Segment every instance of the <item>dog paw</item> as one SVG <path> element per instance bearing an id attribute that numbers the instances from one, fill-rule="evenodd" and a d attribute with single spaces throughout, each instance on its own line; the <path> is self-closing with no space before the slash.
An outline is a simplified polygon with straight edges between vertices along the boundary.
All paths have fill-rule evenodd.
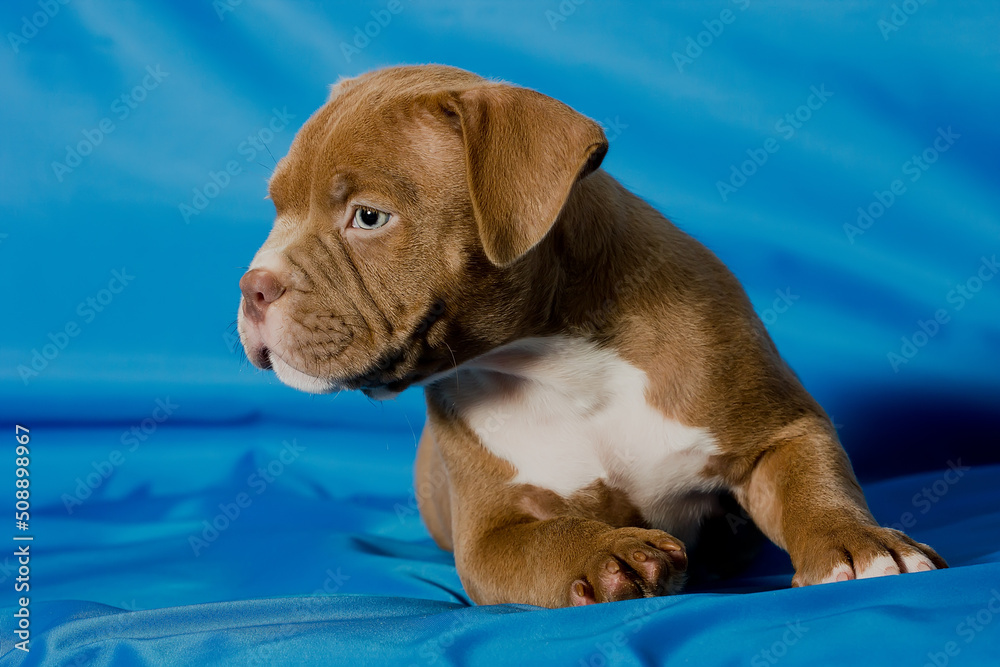
<path id="1" fill-rule="evenodd" d="M 849 528 L 828 532 L 823 537 L 808 545 L 792 579 L 792 586 L 803 586 L 948 568 L 947 563 L 928 545 L 919 543 L 897 530 L 872 526 L 854 526 Z"/>
<path id="2" fill-rule="evenodd" d="M 672 594 L 679 591 L 684 582 L 684 573 L 687 567 L 687 558 L 683 543 L 663 531 L 634 528 L 618 528 L 602 535 L 596 550 L 586 559 L 583 575 L 571 583 L 569 593 L 569 605 L 576 606 L 604 602 Z"/>

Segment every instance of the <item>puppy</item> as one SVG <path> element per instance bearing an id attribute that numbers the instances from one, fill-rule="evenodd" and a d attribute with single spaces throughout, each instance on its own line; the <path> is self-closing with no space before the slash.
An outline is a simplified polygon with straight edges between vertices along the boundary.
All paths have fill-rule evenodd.
<path id="1" fill-rule="evenodd" d="M 609 145 L 600 126 L 551 97 L 446 66 L 386 68 L 336 84 L 326 104 L 307 120 L 268 185 L 277 214 L 273 229 L 240 282 L 239 333 L 249 359 L 290 386 L 313 394 L 355 389 L 384 400 L 415 384 L 424 387 L 428 417 L 416 454 L 416 488 L 422 517 L 437 544 L 454 552 L 459 575 L 473 601 L 559 607 L 675 593 L 683 584 L 688 559 L 685 547 L 726 499 L 735 499 L 764 534 L 791 555 L 797 586 L 947 567 L 931 548 L 875 523 L 830 420 L 781 358 L 737 280 L 715 256 L 599 168 Z"/>

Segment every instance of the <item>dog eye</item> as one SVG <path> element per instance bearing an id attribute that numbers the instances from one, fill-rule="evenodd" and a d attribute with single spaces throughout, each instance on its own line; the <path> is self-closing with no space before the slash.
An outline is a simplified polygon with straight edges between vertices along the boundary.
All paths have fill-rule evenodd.
<path id="1" fill-rule="evenodd" d="M 351 227 L 369 230 L 376 229 L 386 224 L 391 217 L 390 214 L 370 208 L 365 207 L 361 207 L 356 210 Z"/>

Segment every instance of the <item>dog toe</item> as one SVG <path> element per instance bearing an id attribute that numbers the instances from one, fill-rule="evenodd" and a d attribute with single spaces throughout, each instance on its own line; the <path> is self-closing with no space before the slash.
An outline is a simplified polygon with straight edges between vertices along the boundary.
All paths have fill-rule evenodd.
<path id="1" fill-rule="evenodd" d="M 582 606 L 596 603 L 595 593 L 592 586 L 584 579 L 577 579 L 570 585 L 570 606 Z"/>
<path id="2" fill-rule="evenodd" d="M 891 554 L 881 553 L 867 563 L 863 565 L 856 563 L 854 567 L 856 579 L 863 579 L 900 574 L 900 568 Z"/>
<path id="3" fill-rule="evenodd" d="M 796 586 L 837 582 L 855 579 L 865 579 L 938 569 L 947 567 L 947 563 L 928 546 L 916 542 L 901 532 L 886 528 L 867 526 L 856 526 L 819 536 L 809 553 L 810 557 L 798 566 L 792 584 Z"/>
<path id="4" fill-rule="evenodd" d="M 851 580 L 856 578 L 855 572 L 849 563 L 843 562 L 838 564 L 824 576 L 814 583 L 823 584 Z"/>
<path id="5" fill-rule="evenodd" d="M 590 556 L 584 577 L 574 580 L 570 587 L 570 605 L 578 605 L 670 594 L 678 591 L 683 583 L 687 560 L 682 543 L 662 531 L 628 528 L 614 529 L 602 540 L 603 544 Z"/>
<path id="6" fill-rule="evenodd" d="M 902 572 L 909 573 L 934 570 L 938 568 L 929 557 L 918 551 L 911 551 L 902 556 Z"/>

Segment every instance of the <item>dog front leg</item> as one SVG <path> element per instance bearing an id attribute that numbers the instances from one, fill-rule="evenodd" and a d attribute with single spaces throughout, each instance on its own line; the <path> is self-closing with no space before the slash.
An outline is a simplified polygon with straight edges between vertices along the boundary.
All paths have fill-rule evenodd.
<path id="1" fill-rule="evenodd" d="M 512 513 L 494 514 L 456 544 L 456 564 L 466 590 L 477 603 L 524 603 L 553 608 L 670 594 L 678 591 L 683 584 L 687 560 L 682 542 L 662 531 L 630 527 L 617 528 L 595 520 L 569 516 L 540 520 Z"/>
<path id="2" fill-rule="evenodd" d="M 832 426 L 824 419 L 808 417 L 800 420 L 778 434 L 757 459 L 746 483 L 736 489 L 737 498 L 766 535 L 790 554 L 795 571 L 792 584 L 799 586 L 948 567 L 945 561 L 929 546 L 918 543 L 899 531 L 879 526 L 870 512 L 846 454 L 839 444 Z"/>
<path id="3" fill-rule="evenodd" d="M 687 563 L 683 542 L 662 531 L 635 527 L 616 527 L 592 517 L 581 516 L 561 507 L 543 512 L 533 509 L 525 486 L 514 483 L 516 472 L 511 465 L 488 452 L 474 432 L 460 421 L 431 406 L 425 443 L 435 445 L 447 472 L 449 507 L 445 515 L 450 517 L 450 532 L 458 573 L 469 596 L 478 604 L 523 603 L 553 608 L 674 593 L 682 586 Z"/>

